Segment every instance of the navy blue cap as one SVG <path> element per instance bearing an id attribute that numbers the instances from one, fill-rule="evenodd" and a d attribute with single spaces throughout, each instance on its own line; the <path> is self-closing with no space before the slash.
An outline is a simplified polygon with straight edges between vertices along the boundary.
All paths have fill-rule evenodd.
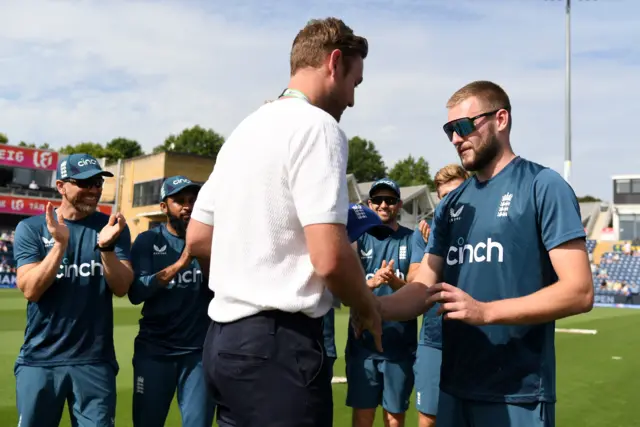
<path id="1" fill-rule="evenodd" d="M 194 187 L 199 189 L 200 185 L 193 182 L 185 176 L 177 175 L 165 179 L 162 184 L 160 194 L 161 201 L 163 201 L 168 197 L 172 196 L 189 187 Z"/>
<path id="2" fill-rule="evenodd" d="M 382 240 L 393 234 L 394 230 L 390 227 L 384 225 L 381 219 L 374 211 L 367 207 L 359 204 L 350 204 L 348 215 L 348 219 L 346 227 L 350 242 L 354 242 L 364 234 L 367 233 L 380 240 Z"/>
<path id="3" fill-rule="evenodd" d="M 113 177 L 114 175 L 110 172 L 103 170 L 99 162 L 93 157 L 87 154 L 81 153 L 72 154 L 60 161 L 57 167 L 57 180 L 75 179 L 80 180 L 88 179 L 99 175 L 102 176 Z"/>
<path id="4" fill-rule="evenodd" d="M 369 192 L 369 196 L 372 197 L 374 191 L 380 189 L 385 188 L 389 189 L 394 192 L 399 199 L 401 197 L 400 188 L 396 182 L 388 178 L 383 178 L 374 182 L 371 187 Z"/>

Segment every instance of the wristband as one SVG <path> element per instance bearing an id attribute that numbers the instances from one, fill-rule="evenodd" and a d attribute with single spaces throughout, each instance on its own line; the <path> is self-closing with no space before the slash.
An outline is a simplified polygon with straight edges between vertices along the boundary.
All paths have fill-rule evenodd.
<path id="1" fill-rule="evenodd" d="M 98 250 L 102 252 L 113 252 L 115 248 L 115 245 L 113 244 L 109 246 L 104 247 L 100 247 L 97 243 L 94 249 L 94 250 Z"/>

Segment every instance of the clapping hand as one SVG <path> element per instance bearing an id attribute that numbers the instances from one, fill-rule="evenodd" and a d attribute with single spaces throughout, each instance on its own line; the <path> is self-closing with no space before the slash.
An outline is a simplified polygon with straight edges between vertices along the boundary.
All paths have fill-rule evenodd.
<path id="1" fill-rule="evenodd" d="M 111 215 L 108 222 L 100 232 L 98 238 L 98 245 L 101 247 L 108 247 L 113 245 L 120 234 L 124 230 L 126 226 L 126 221 L 124 217 L 121 213 Z"/>
<path id="2" fill-rule="evenodd" d="M 428 241 L 429 235 L 431 230 L 429 225 L 426 220 L 424 220 L 424 219 L 420 221 L 419 226 L 419 230 L 422 235 L 424 242 L 427 243 Z"/>
<path id="3" fill-rule="evenodd" d="M 380 268 L 375 272 L 374 277 L 367 282 L 367 286 L 371 289 L 377 288 L 383 284 L 391 282 L 395 278 L 393 270 L 394 260 L 391 260 L 388 265 L 386 261 L 387 260 L 383 260 Z"/>
<path id="4" fill-rule="evenodd" d="M 57 215 L 57 220 L 54 220 L 53 216 L 54 214 L 54 208 L 51 202 L 47 203 L 45 216 L 47 228 L 52 237 L 54 241 L 62 245 L 66 245 L 68 242 L 70 233 L 68 228 L 64 222 L 64 218 L 60 210 L 58 208 Z"/>

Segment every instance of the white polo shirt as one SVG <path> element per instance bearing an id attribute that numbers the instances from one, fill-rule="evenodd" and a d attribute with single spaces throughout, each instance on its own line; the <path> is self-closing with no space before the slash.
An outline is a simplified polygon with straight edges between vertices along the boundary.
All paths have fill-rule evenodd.
<path id="1" fill-rule="evenodd" d="M 267 310 L 280 310 L 288 312 L 302 312 L 311 317 L 321 317 L 330 309 L 333 298 L 322 279 L 315 275 L 306 244 L 303 226 L 321 223 L 347 223 L 348 201 L 346 170 L 348 151 L 347 138 L 335 119 L 323 110 L 297 98 L 286 98 L 265 104 L 241 122 L 223 145 L 211 175 L 200 191 L 190 218 L 214 226 L 211 254 L 209 286 L 216 294 L 209 307 L 209 316 L 217 322 L 229 322 Z"/>

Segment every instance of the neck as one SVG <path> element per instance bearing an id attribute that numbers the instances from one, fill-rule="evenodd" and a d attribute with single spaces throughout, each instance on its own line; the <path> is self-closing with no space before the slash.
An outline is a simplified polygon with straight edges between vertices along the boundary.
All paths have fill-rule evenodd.
<path id="1" fill-rule="evenodd" d="M 71 220 L 73 221 L 80 220 L 87 217 L 90 214 L 78 211 L 74 206 L 65 199 L 63 199 L 62 203 L 56 210 L 61 213 L 65 219 Z"/>
<path id="2" fill-rule="evenodd" d="M 166 227 L 169 233 L 177 237 L 180 237 L 177 231 L 170 222 L 171 221 L 167 220 Z"/>
<path id="3" fill-rule="evenodd" d="M 396 219 L 395 219 L 386 224 L 386 225 L 391 228 L 395 231 L 397 231 L 399 227 L 399 225 Z"/>
<path id="4" fill-rule="evenodd" d="M 318 70 L 302 70 L 295 74 L 297 75 L 291 77 L 287 88 L 297 90 L 304 94 L 312 105 L 322 108 L 324 103 L 323 100 L 324 99 L 322 87 L 318 82 L 319 79 Z"/>
<path id="5" fill-rule="evenodd" d="M 186 225 L 185 223 L 184 230 L 179 231 L 173 223 L 170 217 L 167 217 L 166 227 L 169 233 L 179 238 L 184 239 L 186 234 Z M 182 235 L 181 233 L 180 231 L 182 231 Z M 179 220 L 174 220 L 177 221 Z"/>
<path id="6" fill-rule="evenodd" d="M 481 170 L 477 171 L 477 177 L 480 182 L 484 182 L 494 177 L 504 169 L 516 156 L 509 145 L 489 164 Z"/>

